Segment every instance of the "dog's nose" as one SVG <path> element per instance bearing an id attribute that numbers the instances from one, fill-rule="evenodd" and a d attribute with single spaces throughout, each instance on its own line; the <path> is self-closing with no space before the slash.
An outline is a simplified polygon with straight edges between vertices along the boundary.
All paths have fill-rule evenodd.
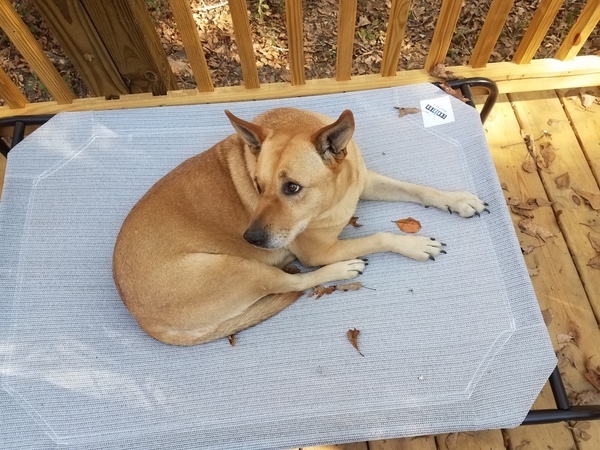
<path id="1" fill-rule="evenodd" d="M 266 233 L 262 230 L 258 229 L 259 230 L 247 229 L 243 236 L 246 241 L 255 246 L 260 247 L 264 247 L 267 241 L 268 237 Z"/>

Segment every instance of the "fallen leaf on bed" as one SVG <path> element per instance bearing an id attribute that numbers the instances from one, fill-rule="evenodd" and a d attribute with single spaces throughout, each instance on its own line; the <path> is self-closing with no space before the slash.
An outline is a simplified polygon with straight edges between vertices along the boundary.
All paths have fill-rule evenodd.
<path id="1" fill-rule="evenodd" d="M 416 220 L 411 217 L 405 219 L 401 219 L 392 222 L 397 224 L 398 228 L 402 231 L 406 233 L 412 233 L 410 234 L 416 233 L 421 229 L 421 225 L 419 221 Z"/>
<path id="2" fill-rule="evenodd" d="M 335 286 L 335 290 L 340 291 L 353 291 L 361 289 L 363 286 L 361 282 L 352 282 L 354 283 L 339 284 Z"/>
<path id="3" fill-rule="evenodd" d="M 235 334 L 233 334 L 228 336 L 228 339 L 231 346 L 235 346 L 236 343 L 236 339 Z"/>
<path id="4" fill-rule="evenodd" d="M 594 269 L 599 269 L 600 271 L 600 254 L 598 255 L 597 255 L 588 262 L 587 266 L 588 266 Z"/>
<path id="5" fill-rule="evenodd" d="M 358 223 L 357 220 L 358 222 L 359 217 L 355 216 L 353 216 L 350 220 L 348 224 L 348 225 L 352 225 L 354 227 L 359 228 L 357 227 L 362 227 L 363 225 Z"/>
<path id="6" fill-rule="evenodd" d="M 422 111 L 418 108 L 410 107 L 412 108 L 401 107 L 397 107 L 395 108 L 399 110 L 399 117 L 403 117 L 407 115 L 420 113 L 418 112 Z"/>
<path id="7" fill-rule="evenodd" d="M 460 90 L 454 89 L 447 83 L 444 81 L 439 84 L 439 87 L 445 92 L 461 101 L 466 102 L 464 103 L 469 102 L 469 99 L 464 96 Z"/>
<path id="8" fill-rule="evenodd" d="M 570 179 L 569 172 L 567 172 L 555 178 L 555 182 L 558 189 L 561 189 L 568 188 L 570 184 Z"/>
<path id="9" fill-rule="evenodd" d="M 307 295 L 309 297 L 316 296 L 316 300 L 322 297 L 323 295 L 327 295 L 332 293 L 336 290 L 336 286 L 320 286 L 320 285 L 312 288 L 311 292 Z"/>
<path id="10" fill-rule="evenodd" d="M 544 242 L 547 238 L 555 236 L 555 235 L 534 222 L 530 219 L 522 219 L 518 224 L 519 229 L 524 233 L 534 237 L 542 239 Z"/>
<path id="11" fill-rule="evenodd" d="M 290 274 L 296 274 L 301 273 L 301 271 L 297 266 L 293 265 L 289 265 L 282 269 L 282 270 L 287 273 Z"/>
<path id="12" fill-rule="evenodd" d="M 588 239 L 589 239 L 592 246 L 596 252 L 600 253 L 600 236 L 592 235 L 592 233 L 590 231 L 588 234 Z"/>
<path id="13" fill-rule="evenodd" d="M 359 330 L 355 328 L 348 330 L 347 335 L 348 339 L 352 345 L 357 351 L 360 355 L 364 357 L 364 356 L 360 351 L 358 347 L 358 339 L 360 332 L 360 330 Z"/>
<path id="14" fill-rule="evenodd" d="M 578 195 L 582 197 L 590 204 L 591 208 L 597 211 L 600 210 L 600 194 L 591 193 L 591 192 L 576 190 L 578 189 L 573 189 Z"/>

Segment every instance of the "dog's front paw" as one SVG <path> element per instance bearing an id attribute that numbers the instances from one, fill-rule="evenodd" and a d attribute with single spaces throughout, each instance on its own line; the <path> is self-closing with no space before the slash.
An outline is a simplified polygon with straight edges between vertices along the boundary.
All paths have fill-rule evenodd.
<path id="1" fill-rule="evenodd" d="M 400 236 L 394 235 L 396 245 L 395 252 L 419 261 L 434 260 L 439 254 L 447 252 L 442 248 L 446 245 L 430 237 L 413 235 L 409 236 Z"/>
<path id="2" fill-rule="evenodd" d="M 366 264 L 365 260 L 359 259 L 355 259 L 353 260 L 343 261 L 330 264 L 319 269 L 325 273 L 329 281 L 347 280 L 355 278 L 363 273 Z"/>
<path id="3" fill-rule="evenodd" d="M 470 218 L 468 217 L 478 216 L 485 211 L 489 213 L 489 210 L 485 207 L 489 206 L 472 193 L 463 191 L 453 192 L 444 193 L 444 197 L 439 205 L 440 209 L 445 209 L 451 213 L 458 213 L 461 217 Z"/>

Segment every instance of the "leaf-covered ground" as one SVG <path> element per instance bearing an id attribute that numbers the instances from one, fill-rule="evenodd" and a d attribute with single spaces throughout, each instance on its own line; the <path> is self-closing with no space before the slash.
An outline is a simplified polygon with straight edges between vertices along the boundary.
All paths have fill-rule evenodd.
<path id="1" fill-rule="evenodd" d="M 226 0 L 190 0 L 198 27 L 215 86 L 237 85 L 241 83 L 241 70 Z M 289 81 L 284 0 L 248 0 L 248 6 L 261 82 L 274 82 Z M 306 66 L 306 75 L 308 79 L 334 76 L 336 48 L 338 0 L 303 1 Z M 359 0 L 354 49 L 353 74 L 378 73 L 382 57 L 386 23 L 388 18 L 391 2 L 380 0 Z M 399 70 L 423 68 L 442 0 L 413 0 Z M 167 0 L 145 0 L 180 87 L 185 89 L 194 88 L 195 84 L 180 37 Z M 84 82 L 78 75 L 49 29 L 29 0 L 20 0 L 13 3 L 47 55 L 79 98 L 88 96 L 89 92 Z M 451 46 L 445 61 L 446 65 L 458 65 L 467 63 L 492 0 L 465 0 Z M 31 101 L 50 100 L 51 96 L 4 34 L 0 30 L 0 65 Z M 491 58 L 492 62 L 510 60 L 529 24 L 540 0 L 516 0 L 508 20 Z M 585 0 L 566 0 L 535 58 L 552 57 L 585 5 Z M 600 54 L 600 30 L 597 26 L 579 54 Z"/>

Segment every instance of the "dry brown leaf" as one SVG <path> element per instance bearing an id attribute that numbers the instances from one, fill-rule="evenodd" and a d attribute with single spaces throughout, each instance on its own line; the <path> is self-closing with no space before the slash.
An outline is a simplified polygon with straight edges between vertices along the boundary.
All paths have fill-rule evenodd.
<path id="1" fill-rule="evenodd" d="M 354 283 L 339 284 L 335 286 L 335 290 L 342 291 L 352 291 L 361 289 L 363 286 L 361 282 L 352 282 Z"/>
<path id="2" fill-rule="evenodd" d="M 573 351 L 569 346 L 563 345 L 563 347 L 558 350 L 556 354 L 558 361 L 558 368 L 565 368 L 568 366 L 576 368 L 575 357 Z"/>
<path id="3" fill-rule="evenodd" d="M 506 205 L 515 206 L 517 205 L 522 202 L 519 199 L 515 198 L 511 198 L 509 197 L 506 202 L 508 204 Z"/>
<path id="4" fill-rule="evenodd" d="M 596 236 L 589 232 L 588 235 L 588 239 L 589 239 L 592 246 L 596 252 L 600 253 L 600 236 Z"/>
<path id="5" fill-rule="evenodd" d="M 587 266 L 591 267 L 591 268 L 600 270 L 600 254 L 598 254 L 588 262 Z"/>
<path id="6" fill-rule="evenodd" d="M 569 172 L 567 172 L 555 178 L 555 182 L 558 189 L 561 189 L 568 188 L 570 184 L 570 179 Z"/>
<path id="7" fill-rule="evenodd" d="M 522 219 L 518 224 L 519 228 L 522 232 L 531 236 L 539 238 L 544 241 L 548 238 L 555 236 L 555 235 L 551 233 L 539 225 L 534 223 L 531 219 Z"/>
<path id="8" fill-rule="evenodd" d="M 537 203 L 537 199 L 533 198 L 529 198 L 526 202 L 522 202 L 517 204 L 516 207 L 520 209 L 529 210 L 534 210 L 538 208 L 539 204 Z"/>
<path id="9" fill-rule="evenodd" d="M 543 145 L 540 151 L 540 154 L 542 158 L 545 168 L 549 168 L 552 163 L 556 158 L 556 155 L 554 150 L 551 144 L 548 143 L 547 145 Z"/>
<path id="10" fill-rule="evenodd" d="M 360 355 L 364 357 L 364 356 L 360 351 L 358 347 L 358 339 L 360 332 L 360 330 L 353 328 L 354 329 L 350 329 L 347 331 L 347 335 L 348 339 L 352 345 L 357 351 Z"/>
<path id="11" fill-rule="evenodd" d="M 235 334 L 233 334 L 228 336 L 228 339 L 231 346 L 235 346 L 236 342 L 236 338 Z"/>
<path id="12" fill-rule="evenodd" d="M 282 269 L 285 272 L 289 274 L 297 274 L 301 272 L 301 271 L 297 266 L 293 265 L 289 265 Z"/>
<path id="13" fill-rule="evenodd" d="M 352 225 L 354 227 L 359 228 L 357 227 L 362 227 L 363 225 L 358 223 L 357 220 L 358 222 L 359 217 L 355 216 L 353 216 L 350 220 L 348 224 L 348 225 Z"/>
<path id="14" fill-rule="evenodd" d="M 454 89 L 449 85 L 445 82 L 440 82 L 439 87 L 445 92 L 461 101 L 466 102 L 470 101 L 469 100 L 469 99 L 464 96 L 460 90 Z"/>
<path id="15" fill-rule="evenodd" d="M 528 153 L 522 165 L 523 170 L 524 170 L 529 173 L 533 173 L 537 172 L 537 165 L 535 160 L 533 156 L 529 153 Z"/>
<path id="16" fill-rule="evenodd" d="M 581 200 L 577 195 L 573 194 L 572 197 L 571 197 L 574 203 L 579 206 L 581 205 Z"/>
<path id="17" fill-rule="evenodd" d="M 542 311 L 541 310 L 542 316 L 544 321 L 547 326 L 552 322 L 553 316 L 553 312 L 551 308 L 549 308 Z"/>
<path id="18" fill-rule="evenodd" d="M 332 293 L 336 290 L 336 286 L 319 286 L 321 285 L 313 287 L 311 291 L 307 296 L 310 297 L 316 296 L 316 300 L 320 298 L 324 295 L 328 295 Z"/>
<path id="19" fill-rule="evenodd" d="M 502 190 L 506 191 L 508 192 L 509 190 L 507 184 L 505 182 L 501 182 L 500 185 Z"/>
<path id="20" fill-rule="evenodd" d="M 397 107 L 395 108 L 399 110 L 399 117 L 403 117 L 407 115 L 420 113 L 418 112 L 422 111 L 418 108 L 410 107 L 412 108 L 401 107 Z"/>
<path id="21" fill-rule="evenodd" d="M 549 126 L 553 127 L 557 125 L 562 121 L 554 119 L 552 119 L 552 118 L 548 120 L 547 123 Z"/>
<path id="22" fill-rule="evenodd" d="M 598 392 L 588 390 L 579 393 L 575 393 L 569 397 L 570 401 L 573 406 L 590 404 L 588 403 L 595 402 L 600 396 Z"/>
<path id="23" fill-rule="evenodd" d="M 429 73 L 430 75 L 434 77 L 444 79 L 442 80 L 456 79 L 463 78 L 458 76 L 457 76 L 452 72 L 447 70 L 444 64 L 442 63 L 438 63 Z"/>
<path id="24" fill-rule="evenodd" d="M 511 206 L 511 208 L 510 208 L 513 213 L 526 218 L 533 219 L 534 217 L 530 210 L 525 210 L 518 208 L 515 206 Z"/>
<path id="25" fill-rule="evenodd" d="M 588 108 L 593 105 L 596 99 L 597 98 L 593 95 L 582 92 L 580 94 L 581 102 L 582 106 L 587 109 Z"/>
<path id="26" fill-rule="evenodd" d="M 585 431 L 583 430 L 591 428 L 590 427 L 588 422 L 576 422 L 574 426 L 566 426 L 572 431 L 576 438 L 586 441 L 590 439 L 591 439 L 592 436 Z"/>
<path id="27" fill-rule="evenodd" d="M 593 367 L 590 363 L 590 359 L 587 360 L 586 366 L 586 370 L 584 374 L 585 378 L 598 390 L 600 390 L 600 366 Z"/>
<path id="28" fill-rule="evenodd" d="M 455 450 L 457 447 L 458 433 L 451 433 L 446 436 L 445 442 L 445 446 L 446 446 L 448 450 Z"/>
<path id="29" fill-rule="evenodd" d="M 531 253 L 536 248 L 538 247 L 530 245 L 525 245 L 521 244 L 521 249 L 523 254 L 526 255 Z"/>
<path id="30" fill-rule="evenodd" d="M 581 191 L 576 189 L 573 189 L 577 194 L 583 198 L 590 204 L 591 208 L 599 212 L 600 208 L 600 194 L 597 194 L 585 191 Z"/>
<path id="31" fill-rule="evenodd" d="M 530 277 L 533 277 L 539 275 L 539 268 L 537 267 L 533 267 L 535 268 L 528 268 L 528 273 Z"/>
<path id="32" fill-rule="evenodd" d="M 557 334 L 557 343 L 559 344 L 574 343 L 574 336 L 573 336 L 570 334 Z"/>
<path id="33" fill-rule="evenodd" d="M 421 229 L 421 225 L 419 221 L 416 220 L 411 217 L 405 219 L 401 219 L 394 221 L 400 230 L 406 233 L 412 233 L 410 234 L 417 233 Z"/>
<path id="34" fill-rule="evenodd" d="M 552 202 L 542 198 L 536 198 L 535 201 L 537 205 L 537 206 L 542 207 L 550 206 L 554 204 L 556 202 Z"/>

